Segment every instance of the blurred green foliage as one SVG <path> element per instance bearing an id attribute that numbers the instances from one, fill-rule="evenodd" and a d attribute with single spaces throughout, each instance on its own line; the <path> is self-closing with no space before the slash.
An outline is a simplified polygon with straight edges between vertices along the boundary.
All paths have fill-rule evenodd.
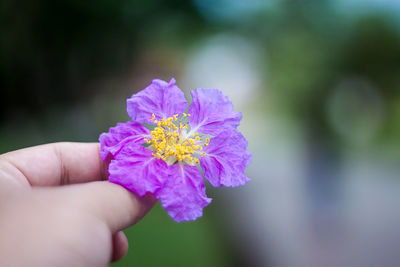
<path id="1" fill-rule="evenodd" d="M 35 114 L 43 112 L 45 108 L 52 106 L 69 105 L 89 98 L 93 92 L 87 89 L 88 83 L 104 75 L 111 76 L 117 73 L 124 73 L 142 50 L 143 42 L 149 38 L 156 37 L 160 34 L 165 21 L 169 21 L 169 26 L 173 26 L 175 19 L 182 27 L 182 33 L 194 23 L 201 22 L 201 18 L 196 13 L 190 2 L 177 0 L 171 1 L 150 0 L 146 1 L 131 1 L 127 0 L 111 1 L 59 1 L 39 0 L 34 2 L 28 1 L 15 1 L 5 0 L 0 3 L 0 85 L 2 96 L 0 100 L 0 120 L 4 118 L 18 108 Z M 173 31 L 174 26 L 168 30 Z"/>

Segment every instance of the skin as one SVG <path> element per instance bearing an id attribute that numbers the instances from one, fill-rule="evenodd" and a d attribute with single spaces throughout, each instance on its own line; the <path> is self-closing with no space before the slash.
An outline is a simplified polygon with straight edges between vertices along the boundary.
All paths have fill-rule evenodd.
<path id="1" fill-rule="evenodd" d="M 156 201 L 152 196 L 139 198 L 122 187 L 106 181 L 106 165 L 99 157 L 99 145 L 95 143 L 55 143 L 23 149 L 0 155 L 0 266 L 4 267 L 13 266 L 69 266 L 106 266 L 112 261 L 119 260 L 126 254 L 128 247 L 128 242 L 122 230 L 138 222 L 154 205 Z"/>

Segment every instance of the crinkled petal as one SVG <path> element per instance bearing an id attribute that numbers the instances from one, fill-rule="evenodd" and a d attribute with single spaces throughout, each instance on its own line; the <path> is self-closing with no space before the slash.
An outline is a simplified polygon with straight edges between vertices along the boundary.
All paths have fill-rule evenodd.
<path id="1" fill-rule="evenodd" d="M 206 197 L 204 181 L 196 166 L 192 166 L 186 165 L 182 166 L 178 164 L 169 166 L 170 167 L 170 175 L 167 182 L 162 190 L 158 194 L 162 205 L 173 219 L 178 222 L 185 221 L 194 220 L 197 218 L 202 216 L 204 207 L 211 203 L 211 199 Z"/>
<path id="2" fill-rule="evenodd" d="M 244 173 L 244 169 L 247 167 L 251 160 L 251 153 L 247 149 L 248 142 L 239 131 L 234 130 L 232 131 L 225 131 L 210 140 L 209 146 L 204 147 L 205 155 L 200 158 L 200 165 L 203 170 L 205 178 L 215 187 L 226 186 L 233 187 L 243 185 L 250 180 Z"/>
<path id="3" fill-rule="evenodd" d="M 239 124 L 242 117 L 241 112 L 235 112 L 232 102 L 227 98 L 229 97 L 223 95 L 221 91 L 217 89 L 197 89 L 191 92 L 193 101 L 189 108 L 188 113 L 192 115 L 189 118 L 189 122 L 193 132 L 197 132 L 212 135 L 216 135 L 225 129 L 235 129 Z"/>
<path id="4" fill-rule="evenodd" d="M 123 146 L 130 142 L 137 143 L 143 143 L 143 135 L 147 135 L 151 133 L 147 128 L 138 123 L 129 121 L 125 123 L 118 123 L 116 126 L 109 129 L 109 132 L 101 134 L 99 138 L 100 146 L 100 155 L 103 161 L 106 161 L 109 155 L 116 156 Z"/>
<path id="5" fill-rule="evenodd" d="M 108 169 L 110 182 L 118 184 L 133 192 L 141 197 L 148 193 L 156 194 L 163 186 L 167 178 L 168 170 L 168 166 L 163 160 L 154 158 L 152 155 L 152 151 L 145 147 L 134 143 L 128 143 L 115 157 L 110 163 Z"/>
<path id="6" fill-rule="evenodd" d="M 169 83 L 165 81 L 157 79 L 153 80 L 151 84 L 127 100 L 127 111 L 132 120 L 142 123 L 151 123 L 152 114 L 155 114 L 155 118 L 158 120 L 172 116 L 175 114 L 181 114 L 187 109 L 187 102 L 182 91 L 175 85 L 175 80 L 173 77 Z"/>

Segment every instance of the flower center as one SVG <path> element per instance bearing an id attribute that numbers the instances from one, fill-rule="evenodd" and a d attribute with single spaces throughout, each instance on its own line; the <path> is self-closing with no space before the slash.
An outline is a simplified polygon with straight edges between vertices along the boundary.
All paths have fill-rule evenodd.
<path id="1" fill-rule="evenodd" d="M 150 139 L 144 139 L 149 146 L 148 148 L 153 151 L 153 156 L 159 159 L 163 159 L 169 166 L 178 162 L 192 165 L 199 163 L 198 156 L 204 156 L 203 147 L 209 145 L 209 139 L 197 133 L 194 133 L 190 136 L 188 136 L 188 129 L 189 125 L 185 122 L 190 114 L 183 113 L 181 117 L 178 118 L 178 114 L 168 118 L 157 121 L 153 113 L 150 121 L 152 121 L 157 125 L 150 134 Z"/>

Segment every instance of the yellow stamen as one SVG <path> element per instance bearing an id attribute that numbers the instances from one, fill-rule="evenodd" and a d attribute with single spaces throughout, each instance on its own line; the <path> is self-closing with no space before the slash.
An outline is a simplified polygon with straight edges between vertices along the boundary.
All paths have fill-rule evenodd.
<path id="1" fill-rule="evenodd" d="M 203 150 L 203 146 L 208 145 L 207 140 L 204 144 L 200 144 L 201 139 L 198 133 L 191 134 L 192 138 L 186 136 L 186 130 L 189 124 L 180 122 L 179 125 L 174 123 L 178 119 L 178 114 L 176 114 L 171 117 L 165 119 L 155 120 L 155 115 L 153 114 L 151 120 L 157 125 L 150 134 L 150 138 L 144 135 L 143 136 L 146 143 L 151 146 L 147 147 L 153 151 L 152 155 L 158 159 L 162 159 L 169 165 L 175 164 L 177 161 L 185 164 L 194 165 L 199 163 L 199 160 L 192 155 L 197 151 Z M 183 113 L 183 117 L 185 117 L 189 114 Z M 200 154 L 204 156 L 204 152 Z"/>

